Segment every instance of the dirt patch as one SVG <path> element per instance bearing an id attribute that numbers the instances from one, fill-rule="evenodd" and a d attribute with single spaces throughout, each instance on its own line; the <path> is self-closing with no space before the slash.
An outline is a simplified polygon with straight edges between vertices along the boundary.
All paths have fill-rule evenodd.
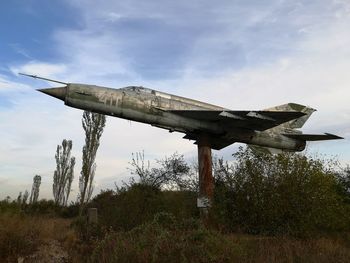
<path id="1" fill-rule="evenodd" d="M 51 239 L 47 239 L 49 240 L 44 240 L 42 244 L 38 247 L 37 251 L 33 254 L 24 258 L 22 257 L 18 258 L 18 263 L 48 263 L 46 262 L 55 263 L 63 263 L 68 262 L 68 254 L 62 246 L 59 241 Z"/>

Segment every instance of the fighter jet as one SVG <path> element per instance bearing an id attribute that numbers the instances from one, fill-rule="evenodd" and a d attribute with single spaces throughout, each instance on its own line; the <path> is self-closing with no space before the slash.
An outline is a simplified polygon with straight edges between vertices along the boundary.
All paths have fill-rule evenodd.
<path id="1" fill-rule="evenodd" d="M 313 141 L 339 139 L 343 138 L 329 133 L 321 134 L 304 134 L 299 130 L 315 110 L 309 107 L 294 103 L 290 103 L 263 110 L 233 110 L 203 102 L 139 86 L 132 86 L 116 89 L 92 85 L 61 82 L 28 74 L 20 73 L 27 76 L 63 84 L 62 87 L 39 89 L 38 91 L 64 101 L 65 105 L 75 108 L 144 123 L 157 127 L 186 134 L 183 138 L 194 140 L 196 145 L 201 141 L 211 148 L 217 150 L 222 149 L 236 142 L 245 143 L 256 151 L 273 153 L 303 151 L 307 141 Z"/>

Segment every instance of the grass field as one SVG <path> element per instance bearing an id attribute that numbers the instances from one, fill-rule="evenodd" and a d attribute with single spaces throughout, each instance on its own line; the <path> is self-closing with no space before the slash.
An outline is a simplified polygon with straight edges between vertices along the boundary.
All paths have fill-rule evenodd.
<path id="1" fill-rule="evenodd" d="M 2 214 L 0 218 L 0 262 L 85 262 L 89 260 L 93 262 L 313 262 L 317 263 L 328 262 L 350 262 L 350 241 L 349 234 L 333 236 L 315 237 L 311 239 L 298 239 L 287 237 L 271 237 L 237 234 L 224 234 L 200 228 L 192 229 L 167 228 L 162 226 L 146 225 L 130 231 L 124 232 L 107 231 L 103 236 L 90 239 L 91 240 L 81 239 L 79 234 L 71 224 L 73 220 L 60 218 Z"/>

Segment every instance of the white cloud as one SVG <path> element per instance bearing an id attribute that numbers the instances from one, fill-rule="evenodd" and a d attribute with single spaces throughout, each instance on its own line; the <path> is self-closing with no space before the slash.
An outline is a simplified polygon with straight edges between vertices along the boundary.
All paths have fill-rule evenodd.
<path id="1" fill-rule="evenodd" d="M 38 61 L 29 61 L 29 62 L 22 65 L 9 67 L 11 68 L 10 69 L 13 74 L 24 73 L 37 75 L 47 77 L 51 77 L 56 76 L 60 74 L 62 74 L 66 72 L 66 65 L 62 64 L 58 64 L 42 62 Z"/>

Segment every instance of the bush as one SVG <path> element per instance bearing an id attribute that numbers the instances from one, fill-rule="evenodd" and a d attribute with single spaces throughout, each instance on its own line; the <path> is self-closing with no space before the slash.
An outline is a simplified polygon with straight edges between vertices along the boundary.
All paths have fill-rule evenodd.
<path id="1" fill-rule="evenodd" d="M 160 213 L 155 215 L 154 220 L 129 231 L 113 232 L 108 233 L 105 238 L 96 244 L 91 258 L 85 260 L 93 262 L 161 262 L 221 262 L 308 262 L 312 263 L 341 262 L 347 262 L 350 256 L 350 252 L 345 240 L 338 238 L 330 238 L 298 239 L 283 237 L 271 237 L 224 234 L 214 231 L 210 231 L 205 228 L 196 220 L 178 220 L 169 213 Z"/>
<path id="2" fill-rule="evenodd" d="M 9 201 L 5 199 L 5 200 L 0 201 L 0 213 L 5 214 L 3 213 L 12 214 L 18 214 L 21 210 L 21 205 L 14 201 L 10 202 Z"/>
<path id="3" fill-rule="evenodd" d="M 239 248 L 230 246 L 229 239 L 217 233 L 208 231 L 195 221 L 191 220 L 189 221 L 183 220 L 178 222 L 172 214 L 161 213 L 156 215 L 153 221 L 140 226 L 128 232 L 109 233 L 98 245 L 93 253 L 92 262 L 184 262 L 233 262 Z"/>
<path id="4" fill-rule="evenodd" d="M 216 176 L 215 201 L 213 212 L 214 219 L 231 231 L 242 230 L 247 233 L 280 234 L 288 234 L 303 236 L 314 233 L 337 231 L 344 231 L 349 229 L 349 205 L 343 202 L 343 196 L 339 194 L 336 168 L 332 163 L 316 158 L 308 157 L 302 154 L 256 155 L 249 150 L 240 149 L 236 156 L 236 164 L 230 167 L 230 173 L 225 173 L 226 177 Z"/>
<path id="5" fill-rule="evenodd" d="M 94 198 L 88 207 L 94 207 L 98 209 L 99 223 L 107 228 L 111 227 L 115 230 L 130 230 L 135 227 L 145 223 L 151 221 L 156 213 L 163 212 L 169 212 L 173 214 L 178 218 L 187 218 L 196 216 L 198 212 L 196 206 L 196 194 L 191 192 L 181 191 L 162 191 L 158 188 L 153 186 L 135 183 L 133 185 L 119 189 L 115 192 L 110 190 L 102 192 Z"/>
<path id="6" fill-rule="evenodd" d="M 78 203 L 73 203 L 68 206 L 61 207 L 61 209 L 59 211 L 59 215 L 64 218 L 74 218 L 78 216 L 79 214 L 79 209 L 80 207 Z"/>
<path id="7" fill-rule="evenodd" d="M 53 215 L 51 216 L 58 214 L 61 209 L 61 206 L 57 205 L 53 200 L 49 200 L 43 199 L 41 200 L 36 202 L 32 204 L 27 204 L 24 206 L 24 210 L 26 214 L 39 215 Z"/>

